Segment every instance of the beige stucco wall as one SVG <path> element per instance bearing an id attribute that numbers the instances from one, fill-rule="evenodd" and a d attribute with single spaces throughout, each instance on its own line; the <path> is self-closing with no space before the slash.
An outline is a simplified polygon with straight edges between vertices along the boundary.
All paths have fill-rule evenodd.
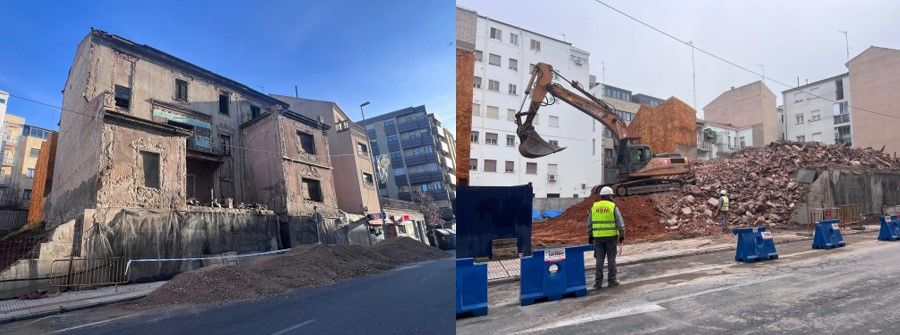
<path id="1" fill-rule="evenodd" d="M 872 147 L 878 149 L 885 145 L 885 152 L 900 156 L 900 126 L 900 97 L 897 93 L 897 89 L 900 85 L 900 50 L 889 49 L 876 47 L 871 47 L 848 62 L 851 103 L 851 126 L 852 146 L 857 147 Z M 889 115 L 879 115 L 872 112 Z"/>
<path id="2" fill-rule="evenodd" d="M 735 88 L 723 93 L 703 108 L 705 120 L 733 125 L 739 128 L 750 126 L 757 124 L 762 124 L 761 131 L 762 136 L 754 136 L 752 146 L 761 146 L 779 139 L 779 133 L 778 128 L 779 120 L 776 108 L 776 98 L 773 92 L 760 81 L 759 81 Z"/>

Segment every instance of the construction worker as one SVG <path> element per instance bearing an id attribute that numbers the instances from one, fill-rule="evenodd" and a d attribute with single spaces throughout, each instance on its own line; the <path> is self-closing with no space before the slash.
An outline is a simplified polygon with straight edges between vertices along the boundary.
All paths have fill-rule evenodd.
<path id="1" fill-rule="evenodd" d="M 612 188 L 605 186 L 599 192 L 601 199 L 593 204 L 589 215 L 587 229 L 590 243 L 594 245 L 594 256 L 596 260 L 595 281 L 594 288 L 601 288 L 603 277 L 603 268 L 604 260 L 608 260 L 608 287 L 613 287 L 619 284 L 616 278 L 617 274 L 616 265 L 617 246 L 624 241 L 624 222 L 619 210 L 616 205 L 611 199 L 613 194 Z"/>
<path id="2" fill-rule="evenodd" d="M 720 196 L 718 208 L 719 215 L 721 228 L 723 232 L 728 232 L 728 215 L 730 208 L 730 200 L 727 195 L 727 191 L 724 189 L 720 189 Z"/>

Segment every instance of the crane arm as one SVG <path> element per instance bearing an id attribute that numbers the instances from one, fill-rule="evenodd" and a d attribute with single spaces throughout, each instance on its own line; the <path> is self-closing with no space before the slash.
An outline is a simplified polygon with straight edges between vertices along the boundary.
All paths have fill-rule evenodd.
<path id="1" fill-rule="evenodd" d="M 581 85 L 574 81 L 570 83 L 574 88 L 591 99 L 586 98 L 566 89 L 560 85 L 552 82 L 553 76 L 552 66 L 544 63 L 538 63 L 526 89 L 526 96 L 531 93 L 531 99 L 527 112 L 516 113 L 517 134 L 520 139 L 519 151 L 524 157 L 535 158 L 545 156 L 565 149 L 547 142 L 534 130 L 532 123 L 539 108 L 544 105 L 544 101 L 548 93 L 552 96 L 569 104 L 603 124 L 611 133 L 617 144 L 622 141 L 629 141 L 635 139 L 629 136 L 625 122 L 616 114 L 611 106 L 602 100 L 595 97 L 585 90 Z M 526 116 L 523 123 L 520 116 Z"/>

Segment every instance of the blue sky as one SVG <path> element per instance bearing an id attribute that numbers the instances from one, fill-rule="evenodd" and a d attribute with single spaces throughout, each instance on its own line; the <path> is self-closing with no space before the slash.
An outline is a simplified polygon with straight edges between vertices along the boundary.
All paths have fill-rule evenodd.
<path id="1" fill-rule="evenodd" d="M 62 104 L 61 94 L 77 45 L 93 27 L 151 46 L 266 93 L 294 96 L 294 86 L 299 85 L 300 97 L 334 101 L 355 120 L 360 119 L 359 104 L 371 100 L 365 111 L 368 117 L 411 106 L 425 105 L 428 111 L 437 114 L 446 127 L 455 128 L 455 2 L 446 0 L 416 1 L 333 1 L 1 1 L 0 38 L 0 90 L 57 106 Z M 58 130 L 59 110 L 11 97 L 8 112 L 25 117 L 27 123 Z"/>

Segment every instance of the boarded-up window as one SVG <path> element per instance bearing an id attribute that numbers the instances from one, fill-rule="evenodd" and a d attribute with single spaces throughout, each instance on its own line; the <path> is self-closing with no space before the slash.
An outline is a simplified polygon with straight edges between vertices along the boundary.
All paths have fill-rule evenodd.
<path id="1" fill-rule="evenodd" d="M 297 133 L 300 143 L 300 152 L 310 154 L 316 154 L 314 136 L 311 134 L 303 132 L 299 132 Z"/>
<path id="2" fill-rule="evenodd" d="M 302 178 L 302 181 L 304 188 L 305 199 L 310 201 L 323 202 L 323 197 L 320 182 L 317 180 L 312 179 Z"/>
<path id="3" fill-rule="evenodd" d="M 154 188 L 160 188 L 160 177 L 159 154 L 150 152 L 142 151 L 140 153 L 142 161 L 144 182 L 144 186 Z"/>
<path id="4" fill-rule="evenodd" d="M 126 109 L 130 109 L 131 94 L 131 90 L 130 88 L 118 85 L 115 85 L 115 106 Z"/>
<path id="5" fill-rule="evenodd" d="M 219 97 L 219 109 L 220 113 L 228 115 L 229 113 L 229 96 L 226 94 L 220 94 Z"/>
<path id="6" fill-rule="evenodd" d="M 189 100 L 188 99 L 188 83 L 185 81 L 180 79 L 176 79 L 176 100 L 185 101 Z"/>

